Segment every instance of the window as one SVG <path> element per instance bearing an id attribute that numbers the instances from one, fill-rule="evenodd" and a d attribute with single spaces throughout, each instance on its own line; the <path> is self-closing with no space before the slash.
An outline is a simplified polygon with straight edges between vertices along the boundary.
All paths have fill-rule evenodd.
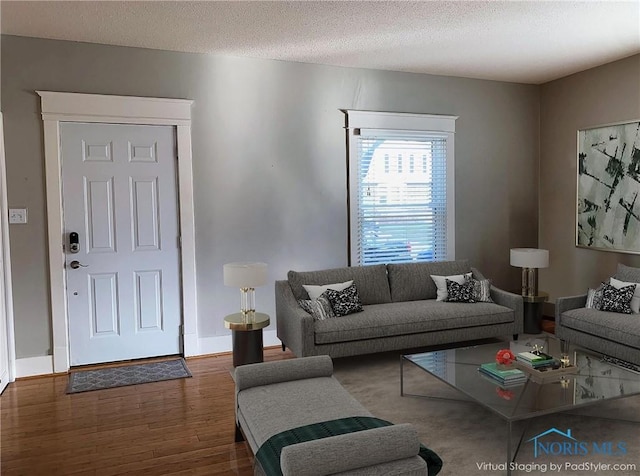
<path id="1" fill-rule="evenodd" d="M 354 111 L 346 111 L 347 117 L 349 180 L 350 261 L 352 265 L 361 265 L 418 261 L 440 261 L 454 258 L 455 243 L 454 214 L 454 146 L 455 116 L 444 116 Z M 397 158 L 397 167 L 389 167 L 389 157 Z M 402 157 L 409 157 L 409 167 L 402 167 Z M 418 168 L 413 165 L 414 156 L 422 161 Z"/>

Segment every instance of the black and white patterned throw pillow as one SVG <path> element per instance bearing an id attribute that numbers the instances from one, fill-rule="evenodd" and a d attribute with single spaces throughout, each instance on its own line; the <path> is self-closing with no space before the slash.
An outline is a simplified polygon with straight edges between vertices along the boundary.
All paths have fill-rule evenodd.
<path id="1" fill-rule="evenodd" d="M 587 308 L 591 308 L 597 310 L 601 310 L 602 305 L 603 293 L 603 285 L 601 284 L 598 288 L 594 289 L 588 289 L 586 305 L 584 306 Z"/>
<path id="2" fill-rule="evenodd" d="M 473 297 L 475 302 L 488 302 L 492 303 L 493 301 L 490 296 L 490 290 L 491 284 L 488 279 L 477 280 L 473 278 L 467 278 L 467 282 L 468 281 L 472 282 L 474 287 Z"/>
<path id="3" fill-rule="evenodd" d="M 314 300 L 299 300 L 298 303 L 307 313 L 311 314 L 314 320 L 323 320 L 332 318 L 336 317 L 333 311 L 330 303 L 326 296 L 322 295 Z"/>
<path id="4" fill-rule="evenodd" d="M 330 289 L 326 290 L 322 296 L 326 296 L 330 303 L 333 311 L 336 317 L 344 316 L 346 315 L 363 311 L 363 307 L 356 288 L 355 284 L 353 284 L 342 291 L 337 291 Z"/>
<path id="5" fill-rule="evenodd" d="M 635 285 L 626 286 L 618 289 L 606 283 L 602 283 L 603 293 L 601 310 L 606 311 L 628 314 L 632 314 L 632 310 L 630 305 L 635 289 Z"/>
<path id="6" fill-rule="evenodd" d="M 475 286 L 473 280 L 466 280 L 463 284 L 459 284 L 454 281 L 448 279 L 446 280 L 447 292 L 447 301 L 452 302 L 463 302 L 472 303 L 476 302 L 474 295 Z"/>

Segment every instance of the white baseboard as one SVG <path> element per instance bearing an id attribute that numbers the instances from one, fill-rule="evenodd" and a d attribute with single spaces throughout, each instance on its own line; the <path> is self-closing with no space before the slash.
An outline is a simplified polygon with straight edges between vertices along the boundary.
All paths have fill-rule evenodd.
<path id="1" fill-rule="evenodd" d="M 232 351 L 232 338 L 230 334 L 229 335 L 200 338 L 197 339 L 197 346 L 198 352 L 193 354 L 193 349 L 196 348 L 196 344 L 193 338 L 189 340 L 189 345 L 185 345 L 185 351 L 189 348 L 189 353 L 185 352 L 186 356 L 192 356 L 214 354 Z M 54 373 L 54 367 L 53 356 L 43 356 L 39 357 L 35 357 L 16 359 L 15 363 L 16 373 L 16 378 L 27 377 L 41 375 L 49 375 Z M 263 345 L 267 347 L 280 345 L 281 343 L 276 334 L 276 330 L 268 330 L 263 332 Z"/>
<path id="2" fill-rule="evenodd" d="M 280 340 L 277 336 L 277 334 L 276 330 L 269 330 L 264 332 L 263 337 L 263 345 L 266 347 L 277 346 L 281 345 L 281 341 Z"/>
<path id="3" fill-rule="evenodd" d="M 16 359 L 15 363 L 16 373 L 16 378 L 50 374 L 54 374 L 53 365 L 53 356 L 47 356 L 35 357 Z"/>
<path id="4" fill-rule="evenodd" d="M 223 336 L 217 336 L 201 338 L 199 340 L 199 355 L 205 355 L 232 351 L 232 339 L 231 335 L 225 335 Z M 277 337 L 275 330 L 268 330 L 263 332 L 263 344 L 265 347 L 276 346 L 281 344 L 280 340 Z"/>

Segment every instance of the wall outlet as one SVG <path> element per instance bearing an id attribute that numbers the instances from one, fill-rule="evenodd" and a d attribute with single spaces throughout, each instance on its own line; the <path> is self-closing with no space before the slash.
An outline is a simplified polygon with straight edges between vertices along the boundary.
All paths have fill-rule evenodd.
<path id="1" fill-rule="evenodd" d="M 9 209 L 9 224 L 27 224 L 27 211 L 26 207 L 21 209 Z"/>

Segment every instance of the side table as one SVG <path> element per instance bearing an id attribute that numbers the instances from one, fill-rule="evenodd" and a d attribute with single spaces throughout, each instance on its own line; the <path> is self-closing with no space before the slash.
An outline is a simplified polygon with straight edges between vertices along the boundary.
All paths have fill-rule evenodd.
<path id="1" fill-rule="evenodd" d="M 548 293 L 543 292 L 539 292 L 538 295 L 532 296 L 523 296 L 524 310 L 524 333 L 531 334 L 538 334 L 542 332 L 542 319 L 543 303 L 547 301 L 548 297 Z"/>
<path id="2" fill-rule="evenodd" d="M 266 327 L 270 324 L 270 319 L 268 315 L 263 313 L 255 313 L 253 318 L 249 323 L 241 312 L 228 315 L 224 319 L 225 328 L 232 330 L 233 360 L 233 366 L 235 367 L 246 364 L 263 362 L 263 333 L 262 329 Z"/>

